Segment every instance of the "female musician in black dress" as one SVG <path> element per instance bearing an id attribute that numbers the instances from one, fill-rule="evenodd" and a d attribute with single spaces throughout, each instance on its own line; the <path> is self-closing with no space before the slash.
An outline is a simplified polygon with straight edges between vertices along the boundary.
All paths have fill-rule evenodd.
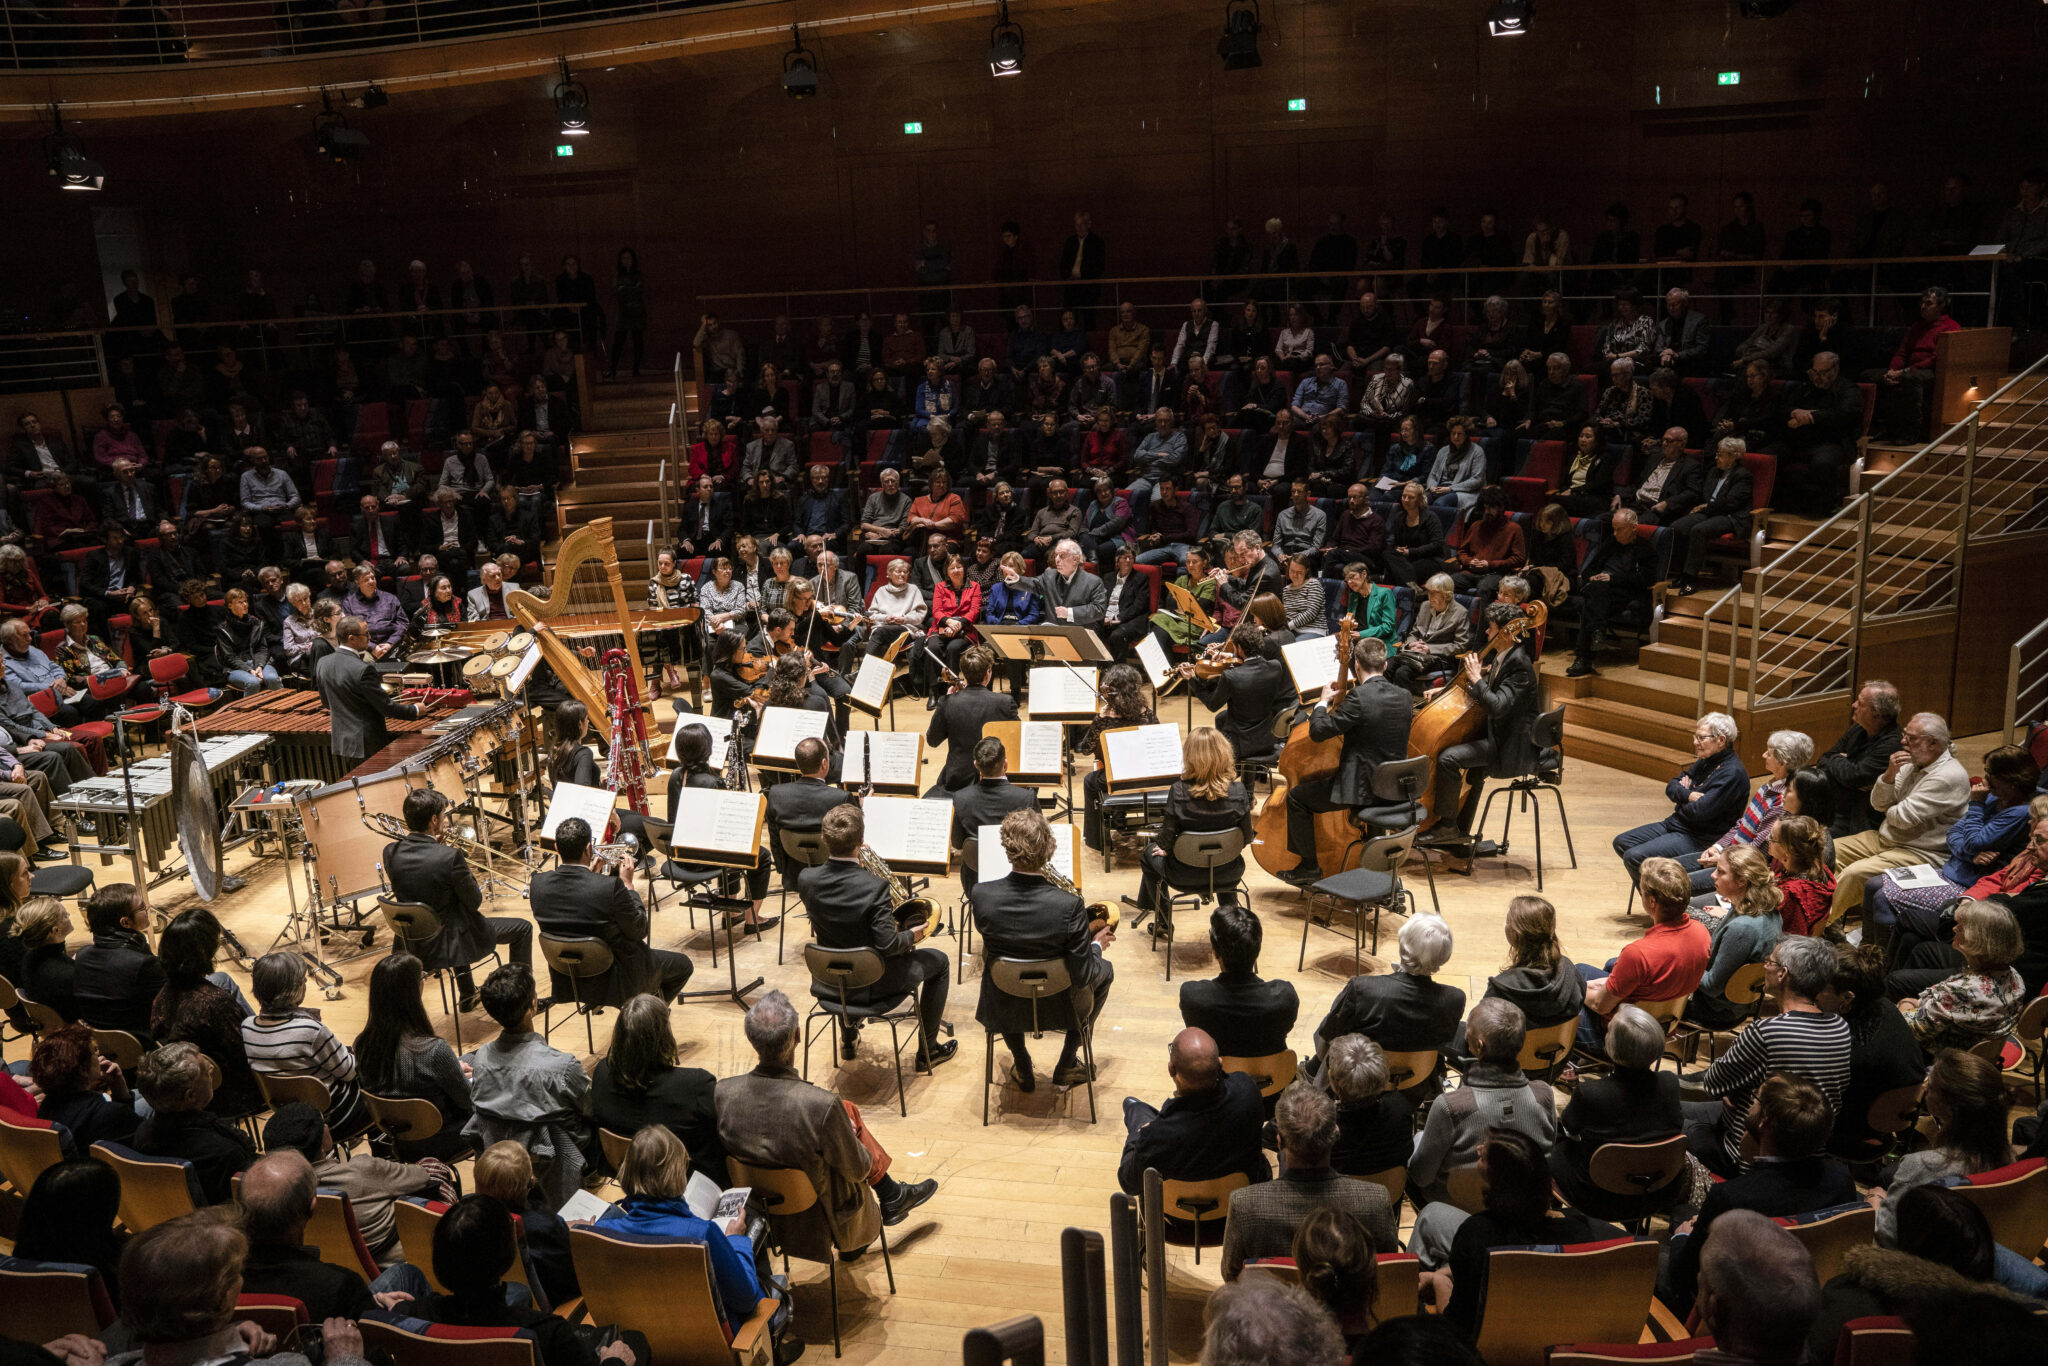
<path id="1" fill-rule="evenodd" d="M 1074 752 L 1097 757 L 1097 768 L 1084 779 L 1084 841 L 1091 850 L 1103 850 L 1101 803 L 1107 793 L 1106 780 L 1101 764 L 1100 735 L 1103 730 L 1157 723 L 1156 715 L 1146 696 L 1142 675 L 1132 665 L 1118 664 L 1104 672 L 1098 692 L 1098 713 L 1074 744 Z"/>
<path id="2" fill-rule="evenodd" d="M 743 702 L 750 704 L 756 684 L 740 677 L 736 660 L 746 647 L 746 638 L 737 630 L 728 628 L 713 635 L 708 645 L 710 694 L 710 716 L 722 719 L 734 719 L 737 705 Z"/>
<path id="3" fill-rule="evenodd" d="M 1252 798 L 1237 777 L 1235 751 L 1229 740 L 1211 726 L 1188 731 L 1183 742 L 1184 776 L 1171 787 L 1158 833 L 1141 857 L 1142 871 L 1133 928 L 1149 913 L 1157 912 L 1157 926 L 1172 934 L 1171 909 L 1165 898 L 1165 889 L 1205 890 L 1214 885 L 1219 904 L 1237 904 L 1236 885 L 1245 872 L 1243 855 L 1212 869 L 1181 864 L 1173 856 L 1180 835 L 1241 829 L 1248 846 L 1252 833 Z"/>
<path id="4" fill-rule="evenodd" d="M 725 786 L 721 772 L 709 763 L 713 743 L 709 730 L 699 723 L 682 723 L 677 733 L 676 748 L 678 766 L 669 779 L 668 820 L 672 827 L 676 821 L 681 791 L 685 788 L 723 790 Z M 771 862 L 765 850 L 757 852 L 757 865 L 744 871 L 746 900 L 745 927 L 748 932 L 757 934 L 778 924 L 779 917 L 762 918 L 759 913 L 766 894 Z M 711 869 L 673 862 L 662 870 L 664 875 L 680 882 L 703 877 Z M 727 870 L 721 874 L 720 893 L 728 897 L 736 895 L 742 870 Z"/>
<path id="5" fill-rule="evenodd" d="M 570 700 L 557 705 L 554 714 L 556 741 L 550 755 L 550 776 L 553 784 L 570 783 L 600 789 L 607 786 L 593 747 L 587 708 L 581 702 Z M 620 841 L 629 836 L 642 851 L 648 848 L 644 817 L 628 808 L 616 812 Z"/>

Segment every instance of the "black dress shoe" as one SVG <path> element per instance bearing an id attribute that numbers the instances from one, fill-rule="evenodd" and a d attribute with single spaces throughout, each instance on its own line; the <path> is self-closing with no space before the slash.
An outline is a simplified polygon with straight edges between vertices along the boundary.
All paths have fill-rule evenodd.
<path id="1" fill-rule="evenodd" d="M 806 1346 L 801 1340 L 785 1335 L 775 1345 L 775 1358 L 776 1366 L 789 1366 L 803 1356 Z"/>
<path id="2" fill-rule="evenodd" d="M 33 863 L 42 864 L 60 862 L 64 861 L 65 855 L 39 849 L 30 856 Z"/>
<path id="3" fill-rule="evenodd" d="M 457 1014 L 466 1014 L 476 1011 L 480 1006 L 480 995 L 472 994 L 460 999 L 457 1004 Z"/>
<path id="4" fill-rule="evenodd" d="M 1571 678 L 1581 678 L 1595 675 L 1597 671 L 1588 659 L 1577 656 L 1566 670 L 1564 676 Z"/>
<path id="5" fill-rule="evenodd" d="M 1055 1068 L 1054 1079 L 1055 1086 L 1068 1087 L 1086 1084 L 1094 1079 L 1094 1069 L 1087 1063 L 1078 1061 Z"/>
<path id="6" fill-rule="evenodd" d="M 1282 881 L 1294 886 L 1306 888 L 1321 880 L 1323 875 L 1317 865 L 1302 865 L 1292 869 L 1275 874 Z"/>
<path id="7" fill-rule="evenodd" d="M 1036 1086 L 1036 1079 L 1034 1070 L 1028 1062 L 1013 1059 L 1013 1083 L 1020 1092 L 1027 1094 L 1034 1093 Z"/>
<path id="8" fill-rule="evenodd" d="M 917 1207 L 928 1201 L 935 1195 L 938 1185 L 936 1179 L 929 1178 L 921 1182 L 901 1184 L 895 1200 L 884 1205 L 882 1211 L 884 1225 L 892 1227 L 898 1225 Z"/>
<path id="9" fill-rule="evenodd" d="M 922 1070 L 929 1071 L 939 1063 L 946 1062 L 955 1056 L 958 1050 L 958 1042 L 954 1040 L 945 1040 L 940 1042 L 931 1049 L 928 1055 L 919 1056 L 916 1061 L 918 1067 Z"/>
<path id="10" fill-rule="evenodd" d="M 743 928 L 743 934 L 759 936 L 776 927 L 780 920 L 780 916 L 772 916 L 747 923 Z"/>

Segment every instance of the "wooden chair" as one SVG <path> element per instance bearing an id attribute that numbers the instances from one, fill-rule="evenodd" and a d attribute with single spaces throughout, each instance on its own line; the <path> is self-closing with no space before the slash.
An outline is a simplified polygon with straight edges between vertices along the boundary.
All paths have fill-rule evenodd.
<path id="1" fill-rule="evenodd" d="M 1440 1054 L 1435 1050 L 1421 1050 L 1412 1052 L 1385 1052 L 1383 1056 L 1388 1070 L 1389 1085 L 1396 1090 L 1408 1090 L 1422 1085 L 1434 1077 L 1440 1064 Z"/>
<path id="2" fill-rule="evenodd" d="M 1269 1099 L 1278 1095 L 1294 1082 L 1298 1072 L 1298 1056 L 1292 1049 L 1273 1054 L 1257 1057 L 1223 1057 L 1218 1060 L 1225 1073 L 1237 1072 L 1252 1076 L 1259 1084 L 1262 1097 Z"/>
<path id="3" fill-rule="evenodd" d="M 1839 1272 L 1844 1258 L 1854 1248 L 1871 1244 L 1874 1240 L 1876 1210 L 1869 1206 L 1860 1203 L 1812 1212 L 1807 1215 L 1777 1218 L 1773 1221 L 1785 1228 L 1806 1248 L 1812 1259 L 1816 1276 L 1822 1284 Z"/>
<path id="4" fill-rule="evenodd" d="M 602 1152 L 607 1164 L 614 1173 L 621 1171 L 632 1141 L 631 1136 L 621 1135 L 608 1129 L 600 1128 L 599 1135 Z"/>
<path id="5" fill-rule="evenodd" d="M 1668 1342 L 1634 1343 L 1584 1343 L 1555 1346 L 1549 1349 L 1547 1356 L 1548 1366 L 1682 1366 L 1693 1361 L 1696 1352 L 1713 1348 L 1715 1344 L 1711 1337 L 1697 1337 Z"/>
<path id="6" fill-rule="evenodd" d="M 1418 1310 L 1420 1263 L 1416 1255 L 1405 1253 L 1387 1253 L 1377 1255 L 1377 1292 L 1373 1310 L 1374 1323 L 1380 1323 L 1392 1318 L 1414 1316 Z M 1266 1278 L 1279 1283 L 1299 1286 L 1299 1271 L 1292 1257 L 1248 1262 L 1241 1268 L 1240 1279 Z"/>
<path id="7" fill-rule="evenodd" d="M 278 1339 L 281 1347 L 287 1345 L 298 1329 L 311 1323 L 305 1302 L 295 1297 L 286 1295 L 245 1293 L 237 1298 L 234 1312 L 236 1320 L 249 1320 Z"/>
<path id="8" fill-rule="evenodd" d="M 388 1355 L 394 1366 L 541 1366 L 537 1340 L 532 1330 L 509 1328 L 475 1328 L 426 1323 L 416 1319 L 399 1320 L 381 1311 L 363 1316 L 358 1322 L 367 1350 Z"/>
<path id="9" fill-rule="evenodd" d="M 120 1144 L 104 1141 L 92 1145 L 91 1155 L 112 1167 L 120 1180 L 119 1218 L 130 1233 L 139 1233 L 174 1218 L 193 1213 L 202 1203 L 191 1163 L 185 1159 L 147 1156 Z"/>
<path id="10" fill-rule="evenodd" d="M 817 1190 L 804 1172 L 788 1168 L 758 1166 L 728 1155 L 728 1165 L 731 1187 L 752 1187 L 753 1197 L 766 1210 L 774 1242 L 783 1249 L 786 1273 L 791 1255 L 828 1266 L 835 1358 L 842 1353 L 837 1282 L 838 1248 Z M 876 1221 L 890 1295 L 896 1293 L 886 1225 Z"/>
<path id="11" fill-rule="evenodd" d="M 828 1033 L 837 1034 L 837 1027 L 847 1024 L 882 1023 L 889 1027 L 901 1115 L 907 1118 L 907 1096 L 901 1060 L 903 1026 L 909 1026 L 909 1039 L 917 1044 L 919 1053 L 927 1052 L 931 1041 L 924 1040 L 917 993 L 914 989 L 892 999 L 867 1005 L 849 1004 L 848 993 L 863 991 L 880 981 L 888 967 L 881 953 L 872 948 L 825 949 L 814 942 L 805 944 L 802 955 L 812 981 L 813 1004 L 804 1021 L 803 1072 L 808 1081 L 808 1061 L 818 1022 L 823 1022 Z"/>
<path id="12" fill-rule="evenodd" d="M 363 1090 L 363 1099 L 377 1125 L 396 1143 L 417 1143 L 437 1135 L 445 1126 L 444 1117 L 432 1101 L 420 1098 L 378 1096 Z"/>
<path id="13" fill-rule="evenodd" d="M 1446 1169 L 1444 1173 L 1446 1199 L 1456 1207 L 1472 1214 L 1481 1213 L 1484 1208 L 1483 1184 L 1476 1161 Z"/>
<path id="14" fill-rule="evenodd" d="M 1595 1150 L 1589 1162 L 1589 1177 L 1597 1189 L 1635 1202 L 1660 1191 L 1674 1203 L 1685 1195 L 1690 1185 L 1682 1180 L 1689 1169 L 1687 1140 L 1682 1132 L 1662 1141 L 1636 1144 L 1606 1143 Z M 1603 1218 L 1613 1217 L 1590 1207 L 1587 1212 Z"/>
<path id="15" fill-rule="evenodd" d="M 1547 1081 L 1552 1080 L 1561 1068 L 1575 1040 L 1579 1019 L 1575 1016 L 1554 1026 L 1528 1030 L 1516 1065 L 1527 1075 L 1540 1076 Z"/>
<path id="16" fill-rule="evenodd" d="M 1221 1177 L 1200 1181 L 1162 1180 L 1161 1211 L 1168 1220 L 1177 1219 L 1194 1226 L 1192 1241 L 1198 1266 L 1204 1234 L 1210 1226 L 1220 1230 L 1227 1218 L 1229 1202 L 1233 1192 L 1251 1185 L 1249 1178 L 1241 1171 Z M 1169 1241 L 1175 1241 L 1173 1224 L 1166 1224 Z"/>
<path id="17" fill-rule="evenodd" d="M 1689 995 L 1658 1001 L 1637 1001 L 1632 1003 L 1659 1022 L 1665 1033 L 1667 1052 L 1674 1030 L 1683 1020 L 1684 1012 L 1690 999 Z M 1575 1045 L 1571 1055 L 1580 1065 L 1582 1070 L 1611 1070 L 1612 1062 L 1603 1055 L 1590 1054 Z M 1661 1067 L 1661 1055 L 1657 1065 Z"/>
<path id="18" fill-rule="evenodd" d="M 1698 1044 L 1704 1039 L 1709 1047 L 1708 1063 L 1713 1061 L 1712 1041 L 1722 1032 L 1735 1032 L 1757 1015 L 1765 995 L 1766 962 L 1758 961 L 1742 965 L 1731 973 L 1723 989 L 1723 995 L 1730 1004 L 1745 1007 L 1746 1014 L 1734 1024 L 1721 1028 L 1680 1020 L 1667 1027 L 1667 1035 L 1673 1046 L 1684 1045 L 1684 1062 L 1696 1061 Z"/>
<path id="19" fill-rule="evenodd" d="M 1640 1336 L 1653 1297 L 1659 1248 L 1654 1241 L 1617 1240 L 1565 1247 L 1559 1250 L 1495 1249 L 1489 1253 L 1486 1302 L 1475 1345 L 1488 1366 L 1543 1366 L 1551 1344 L 1578 1340 L 1621 1341 Z"/>
<path id="20" fill-rule="evenodd" d="M 397 1200 L 393 1206 L 399 1241 L 405 1247 L 431 1248 L 435 1228 L 450 1206 L 443 1203 L 411 1197 Z M 537 1275 L 530 1270 L 521 1217 L 514 1213 L 514 1225 L 519 1237 L 519 1255 L 505 1277 L 505 1281 L 527 1286 L 536 1306 L 546 1313 L 551 1308 Z M 448 1293 L 434 1272 L 430 1256 L 414 1263 L 426 1278 L 430 1288 L 437 1293 Z"/>
<path id="21" fill-rule="evenodd" d="M 139 1039 L 131 1033 L 115 1029 L 95 1029 L 91 1030 L 95 1045 L 102 1054 L 131 1076 L 140 1065 L 145 1051 Z"/>
<path id="22" fill-rule="evenodd" d="M 1206 872 L 1208 880 L 1206 889 L 1188 889 L 1160 880 L 1157 893 L 1161 906 L 1141 909 L 1164 911 L 1164 919 L 1156 916 L 1151 925 L 1154 951 L 1161 937 L 1166 941 L 1165 979 L 1171 981 L 1174 927 L 1182 913 L 1193 913 L 1217 897 L 1217 892 L 1244 889 L 1246 905 L 1250 900 L 1241 872 L 1235 883 L 1218 888 L 1215 869 L 1244 857 L 1247 841 L 1242 828 L 1234 827 L 1220 831 L 1186 831 L 1177 836 L 1170 854 L 1172 863 Z M 1136 907 L 1136 900 L 1126 897 L 1126 903 Z"/>
<path id="23" fill-rule="evenodd" d="M 361 1275 L 366 1282 L 374 1280 L 380 1273 L 380 1268 L 362 1235 L 349 1197 L 341 1191 L 322 1189 L 317 1192 L 313 1214 L 305 1230 L 305 1243 L 317 1250 L 323 1262 Z"/>
<path id="24" fill-rule="evenodd" d="M 1915 1357 L 1913 1333 L 1902 1318 L 1887 1316 L 1873 1316 L 1846 1321 L 1838 1337 L 1834 1359 L 1835 1366 L 1909 1366 Z"/>
<path id="25" fill-rule="evenodd" d="M 1390 1206 L 1398 1213 L 1405 1192 L 1406 1182 L 1406 1166 L 1395 1166 L 1380 1172 L 1354 1176 L 1350 1179 L 1365 1181 L 1381 1186 L 1388 1194 Z"/>
<path id="26" fill-rule="evenodd" d="M 611 948 L 598 938 L 585 936 L 552 936 L 542 932 L 538 937 L 540 949 L 549 967 L 570 982 L 572 1012 L 585 1018 L 588 1052 L 595 1053 L 592 1019 L 603 1008 L 602 1004 L 585 1002 L 582 998 L 582 983 L 610 972 L 615 961 Z M 551 1014 L 552 1006 L 543 1016 L 543 1037 L 552 1035 L 546 1014 Z"/>
<path id="27" fill-rule="evenodd" d="M 1049 1022 L 1042 1020 L 1040 1011 L 1045 1002 L 1056 1001 L 1069 1019 L 1077 1012 L 1081 1018 L 1083 1057 L 1089 1077 L 1087 1088 L 1090 1105 L 1090 1123 L 1096 1123 L 1097 1113 L 1094 1085 L 1093 1027 L 1082 1004 L 1074 999 L 1069 972 L 1064 959 L 1027 960 L 998 959 L 984 963 L 984 972 L 1000 993 L 1032 1001 L 1034 1038 L 1042 1037 L 1044 1023 L 1054 1023 L 1063 1027 L 1064 1020 Z M 984 1127 L 988 1124 L 988 1091 L 994 1084 L 994 1041 L 998 1030 L 986 1030 L 984 1085 Z"/>
<path id="28" fill-rule="evenodd" d="M 1970 1176 L 1954 1190 L 1979 1208 L 1985 1216 L 1997 1243 L 2031 1259 L 2048 1239 L 2048 1159 L 2034 1158 Z"/>
<path id="29" fill-rule="evenodd" d="M 21 1005 L 21 999 L 13 983 L 5 975 L 0 975 L 0 1051 L 6 1043 L 35 1037 L 33 1031 L 18 1031 L 13 1028 L 9 1018 Z"/>
<path id="30" fill-rule="evenodd" d="M 292 1102 L 304 1102 L 325 1114 L 332 1104 L 331 1092 L 325 1083 L 317 1077 L 301 1074 L 269 1073 L 258 1071 L 255 1075 L 269 1107 L 274 1110 Z"/>
<path id="31" fill-rule="evenodd" d="M 662 1366 L 773 1366 L 775 1353 L 769 1325 L 779 1301 L 764 1297 L 752 1306 L 731 1306 L 734 1319 L 730 1343 L 720 1322 L 713 1293 L 707 1251 L 701 1243 L 607 1231 L 602 1225 L 570 1229 L 570 1250 L 589 1316 L 592 1322 L 630 1324 L 646 1334 L 654 1360 Z"/>
<path id="32" fill-rule="evenodd" d="M 98 1270 L 60 1264 L 49 1264 L 8 1256 L 0 1256 L 0 1337 L 33 1344 L 47 1343 L 72 1333 L 97 1338 L 115 1321 L 116 1312 Z"/>
<path id="33" fill-rule="evenodd" d="M 2048 1016 L 2048 995 L 2038 996 L 2026 1006 L 2014 1027 L 2014 1035 L 2022 1048 L 2023 1056 L 2020 1066 L 2027 1066 L 2026 1055 L 2031 1044 L 2031 1082 L 2038 1105 L 2044 1098 L 2044 1063 L 2048 1063 Z"/>
<path id="34" fill-rule="evenodd" d="M 25 1198 L 42 1172 L 62 1161 L 62 1142 L 55 1123 L 49 1120 L 22 1116 L 11 1110 L 0 1109 L 0 1175 L 19 1196 Z"/>

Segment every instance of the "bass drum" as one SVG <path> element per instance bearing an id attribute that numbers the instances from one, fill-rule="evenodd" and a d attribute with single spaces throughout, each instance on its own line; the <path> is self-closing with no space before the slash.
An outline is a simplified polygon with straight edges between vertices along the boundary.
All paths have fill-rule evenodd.
<path id="1" fill-rule="evenodd" d="M 191 731 L 176 731 L 169 738 L 173 802 L 180 845 L 194 890 L 203 902 L 211 903 L 222 890 L 222 861 L 221 824 L 205 761 Z"/>

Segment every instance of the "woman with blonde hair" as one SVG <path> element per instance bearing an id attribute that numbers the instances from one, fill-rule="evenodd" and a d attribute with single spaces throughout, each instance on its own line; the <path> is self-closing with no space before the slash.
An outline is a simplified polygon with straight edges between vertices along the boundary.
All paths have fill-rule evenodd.
<path id="1" fill-rule="evenodd" d="M 750 1319 L 765 1291 L 755 1265 L 754 1247 L 745 1232 L 745 1214 L 735 1215 L 720 1226 L 693 1215 L 684 1198 L 690 1167 L 689 1156 L 680 1140 L 662 1125 L 650 1125 L 635 1133 L 618 1176 L 626 1197 L 598 1222 L 607 1231 L 647 1235 L 704 1245 L 709 1258 L 712 1285 L 722 1327 L 729 1337 L 735 1325 Z"/>
<path id="2" fill-rule="evenodd" d="M 1220 904 L 1236 904 L 1245 862 L 1242 854 L 1212 868 L 1183 864 L 1175 856 L 1182 835 L 1241 831 L 1247 845 L 1251 837 L 1251 798 L 1236 773 L 1236 752 L 1226 737 L 1210 726 L 1189 730 L 1183 742 L 1183 777 L 1170 788 L 1158 833 L 1141 857 L 1142 870 L 1134 928 L 1150 913 L 1157 913 L 1154 934 L 1171 935 L 1172 923 L 1168 890 L 1214 891 Z"/>
<path id="3" fill-rule="evenodd" d="M 15 921 L 18 910 L 29 900 L 32 877 L 31 864 L 20 853 L 0 851 L 0 976 L 18 989 L 25 979 L 25 960 L 30 946 L 21 937 Z M 8 1012 L 9 1023 L 18 1029 L 26 1029 L 30 1022 L 26 1011 L 17 1005 Z"/>
<path id="4" fill-rule="evenodd" d="M 535 1178 L 531 1158 L 523 1144 L 507 1140 L 491 1144 L 475 1160 L 472 1183 L 477 1194 L 493 1197 L 518 1217 L 520 1238 L 527 1261 L 552 1304 L 566 1303 L 581 1294 L 570 1251 L 568 1225 L 550 1204 Z"/>
<path id="5" fill-rule="evenodd" d="M 1748 1005 L 1730 1002 L 1724 991 L 1738 968 L 1767 960 L 1783 932 L 1779 911 L 1783 898 L 1766 856 L 1750 845 L 1737 845 L 1725 850 L 1713 866 L 1714 891 L 1693 907 L 1692 914 L 1709 928 L 1711 947 L 1709 964 L 1686 1009 L 1687 1018 L 1714 1028 L 1732 1026 L 1748 1014 Z"/>

